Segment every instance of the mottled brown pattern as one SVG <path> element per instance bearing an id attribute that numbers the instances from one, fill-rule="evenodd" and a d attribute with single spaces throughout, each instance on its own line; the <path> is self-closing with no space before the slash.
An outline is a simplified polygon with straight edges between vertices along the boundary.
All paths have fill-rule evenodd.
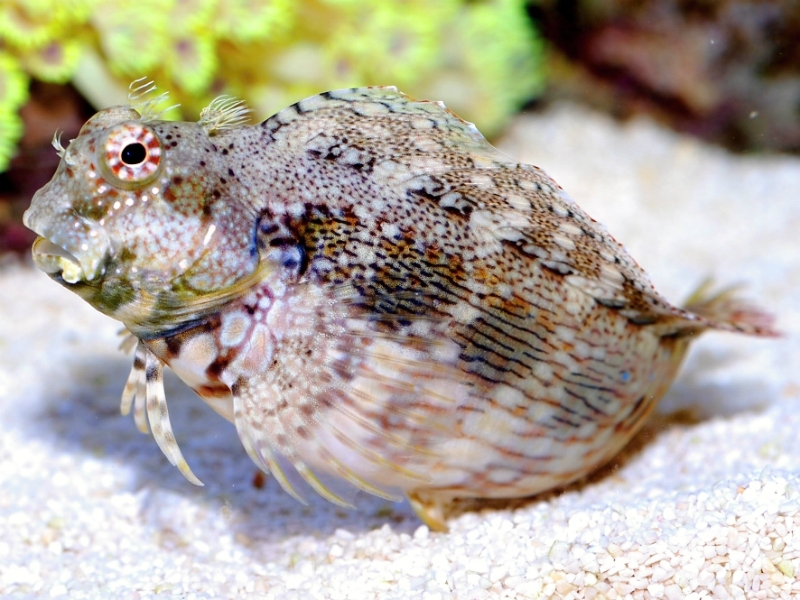
<path id="1" fill-rule="evenodd" d="M 139 340 L 134 367 L 122 398 L 125 412 L 133 405 L 141 428 L 146 414 L 162 451 L 191 479 L 196 481 L 172 437 L 161 381 L 161 365 L 168 365 L 220 414 L 233 421 L 250 457 L 298 499 L 307 485 L 332 501 L 348 506 L 347 485 L 389 498 L 405 493 L 426 523 L 444 529 L 444 506 L 455 497 L 522 497 L 574 480 L 611 458 L 633 435 L 669 385 L 693 336 L 709 327 L 760 335 L 772 335 L 768 318 L 727 295 L 697 299 L 694 313 L 674 307 L 657 294 L 633 258 L 538 168 L 515 163 L 490 146 L 477 131 L 438 103 L 414 101 L 390 87 L 332 91 L 303 101 L 253 127 L 225 125 L 227 113 L 212 113 L 199 123 L 167 123 L 140 116 L 130 108 L 107 109 L 94 117 L 65 152 L 59 173 L 34 199 L 25 222 L 41 235 L 33 251 L 38 265 L 55 279 L 123 323 Z M 161 146 L 139 164 L 95 168 L 108 152 L 127 143 L 120 131 L 138 141 L 154 133 Z"/>

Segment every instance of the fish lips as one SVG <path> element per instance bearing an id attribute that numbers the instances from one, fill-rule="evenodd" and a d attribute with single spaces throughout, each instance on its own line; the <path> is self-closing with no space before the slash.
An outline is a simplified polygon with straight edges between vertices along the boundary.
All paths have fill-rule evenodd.
<path id="1" fill-rule="evenodd" d="M 67 285 L 92 282 L 104 274 L 110 251 L 110 241 L 102 227 L 79 216 L 74 216 L 69 219 L 58 219 L 41 228 L 37 227 L 37 223 L 30 223 L 29 212 L 23 217 L 26 225 L 39 235 L 32 245 L 32 254 L 34 262 L 38 268 L 52 277 Z"/>

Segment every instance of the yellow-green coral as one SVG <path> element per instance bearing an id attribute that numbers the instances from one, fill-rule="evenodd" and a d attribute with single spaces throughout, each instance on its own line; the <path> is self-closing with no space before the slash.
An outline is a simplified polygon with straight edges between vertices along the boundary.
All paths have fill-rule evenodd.
<path id="1" fill-rule="evenodd" d="M 15 146 L 22 134 L 22 122 L 17 112 L 28 97 L 28 87 L 29 83 L 28 76 L 23 72 L 15 59 L 9 54 L 0 51 L 0 171 L 5 169 L 14 151 Z"/>
<path id="2" fill-rule="evenodd" d="M 67 82 L 72 75 L 77 65 L 82 48 L 79 40 L 67 38 L 63 40 L 54 40 L 41 47 L 19 53 L 20 62 L 28 73 L 35 78 L 45 81 L 54 82 Z"/>
<path id="3" fill-rule="evenodd" d="M 416 97 L 439 99 L 490 135 L 497 132 L 521 103 L 537 94 L 541 85 L 540 43 L 525 14 L 524 0 L 6 0 L 0 3 L 0 171 L 20 134 L 18 112 L 29 77 L 54 82 L 71 81 L 97 108 L 125 101 L 128 82 L 144 75 L 158 82 L 182 108 L 169 114 L 174 118 L 197 118 L 202 107 L 221 93 L 242 97 L 258 115 L 266 115 L 304 97 L 326 89 L 351 86 L 391 84 Z"/>

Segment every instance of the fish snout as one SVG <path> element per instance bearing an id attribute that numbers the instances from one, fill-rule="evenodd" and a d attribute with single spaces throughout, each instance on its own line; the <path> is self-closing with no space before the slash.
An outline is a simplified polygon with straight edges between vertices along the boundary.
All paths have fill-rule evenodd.
<path id="1" fill-rule="evenodd" d="M 32 254 L 34 262 L 38 268 L 52 277 L 61 279 L 66 284 L 91 281 L 103 275 L 111 245 L 107 235 L 101 226 L 71 211 L 55 215 L 51 211 L 43 210 L 34 197 L 31 207 L 23 214 L 23 224 L 39 235 L 32 245 Z"/>

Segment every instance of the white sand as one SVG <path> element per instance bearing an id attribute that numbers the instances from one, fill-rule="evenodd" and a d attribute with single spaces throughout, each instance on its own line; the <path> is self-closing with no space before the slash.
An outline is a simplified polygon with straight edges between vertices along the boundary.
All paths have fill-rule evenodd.
<path id="1" fill-rule="evenodd" d="M 234 430 L 173 378 L 166 383 L 172 421 L 185 456 L 206 487 L 194 488 L 164 458 L 151 438 L 118 413 L 119 396 L 132 359 L 117 352 L 116 325 L 35 271 L 9 265 L 0 270 L 0 595 L 13 597 L 146 598 L 156 594 L 181 598 L 587 598 L 800 598 L 800 159 L 735 157 L 638 121 L 622 127 L 584 110 L 561 106 L 542 116 L 521 118 L 503 147 L 511 154 L 544 168 L 630 249 L 668 299 L 680 300 L 708 274 L 721 283 L 747 282 L 750 295 L 778 313 L 786 338 L 763 341 L 727 334 L 706 335 L 697 345 L 661 410 L 612 467 L 562 493 L 466 513 L 452 519 L 450 534 L 433 534 L 419 524 L 407 506 L 359 495 L 357 511 L 344 511 L 313 497 L 306 508 L 290 498 L 269 478 L 261 491 L 251 485 L 255 469 L 240 446 Z M 699 419 L 695 422 L 663 415 L 688 408 Z"/>

